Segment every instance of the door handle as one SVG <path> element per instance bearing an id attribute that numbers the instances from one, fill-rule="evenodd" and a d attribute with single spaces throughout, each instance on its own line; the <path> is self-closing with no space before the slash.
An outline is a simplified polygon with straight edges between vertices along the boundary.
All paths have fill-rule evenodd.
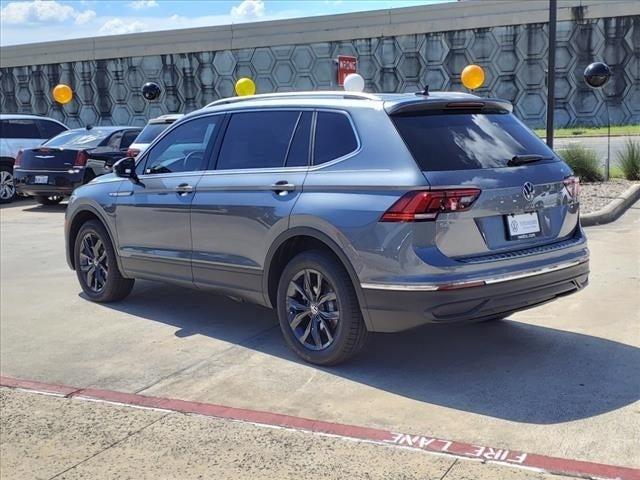
<path id="1" fill-rule="evenodd" d="M 276 193 L 281 194 L 286 194 L 287 192 L 294 191 L 295 189 L 295 185 L 288 182 L 288 181 L 284 180 L 275 183 L 271 185 L 271 189 Z"/>
<path id="2" fill-rule="evenodd" d="M 193 186 L 187 183 L 182 183 L 175 188 L 175 191 L 181 195 L 185 195 L 193 192 Z"/>

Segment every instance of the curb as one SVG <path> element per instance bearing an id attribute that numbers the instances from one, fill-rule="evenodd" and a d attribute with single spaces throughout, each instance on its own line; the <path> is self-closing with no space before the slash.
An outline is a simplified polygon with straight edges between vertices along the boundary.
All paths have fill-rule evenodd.
<path id="1" fill-rule="evenodd" d="M 581 217 L 581 223 L 583 227 L 605 224 L 612 222 L 622 215 L 627 209 L 640 199 L 640 183 L 632 186 L 602 209 L 592 213 L 583 215 Z"/>
<path id="2" fill-rule="evenodd" d="M 305 432 L 416 450 L 523 469 L 546 473 L 576 477 L 603 480 L 640 480 L 640 469 L 550 456 L 473 444 L 427 436 L 393 432 L 381 429 L 316 420 L 282 414 L 199 402 L 90 388 L 82 388 L 14 378 L 0 375 L 0 387 L 7 387 L 80 400 L 100 401 L 134 407 L 154 409 L 213 417 Z"/>

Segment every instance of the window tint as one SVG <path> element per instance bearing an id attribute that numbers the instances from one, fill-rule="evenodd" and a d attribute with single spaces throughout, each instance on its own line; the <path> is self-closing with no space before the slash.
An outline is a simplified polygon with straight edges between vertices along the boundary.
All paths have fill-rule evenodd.
<path id="1" fill-rule="evenodd" d="M 295 133 L 290 146 L 285 165 L 288 167 L 299 166 L 307 166 L 309 158 L 309 145 L 311 126 L 312 112 L 302 112 L 300 115 Z"/>
<path id="2" fill-rule="evenodd" d="M 34 120 L 22 119 L 13 119 L 11 120 L 4 120 L 0 121 L 0 137 L 4 138 L 37 139 L 42 138 Z"/>
<path id="3" fill-rule="evenodd" d="M 45 146 L 54 147 L 71 146 L 85 148 L 93 148 L 99 146 L 112 132 L 112 130 L 105 130 L 98 128 L 94 128 L 90 130 L 82 129 L 68 130 L 53 138 L 44 143 Z"/>
<path id="4" fill-rule="evenodd" d="M 455 114 L 410 115 L 393 117 L 393 121 L 419 166 L 424 171 L 440 171 L 507 167 L 508 161 L 517 155 L 532 154 L 541 155 L 545 158 L 555 158 L 552 151 L 514 116 L 506 113 L 482 114 L 459 113 Z"/>
<path id="5" fill-rule="evenodd" d="M 65 127 L 55 122 L 50 121 L 46 120 L 36 120 L 41 133 L 41 138 L 49 139 L 67 130 Z"/>
<path id="6" fill-rule="evenodd" d="M 170 132 L 155 145 L 146 157 L 145 174 L 172 173 L 202 170 L 206 167 L 207 161 L 205 154 L 209 142 L 213 140 L 213 135 L 217 132 L 216 127 L 221 116 L 207 116 L 183 123 Z"/>
<path id="7" fill-rule="evenodd" d="M 170 123 L 158 123 L 156 124 L 147 124 L 137 138 L 136 143 L 148 144 L 152 142 L 158 135 L 171 125 Z"/>
<path id="8" fill-rule="evenodd" d="M 254 112 L 236 113 L 232 115 L 227 128 L 219 155 L 217 169 L 239 169 L 279 167 L 283 166 L 293 131 L 299 116 L 299 112 L 293 111 L 265 111 L 261 112 Z"/>
<path id="9" fill-rule="evenodd" d="M 136 138 L 140 132 L 136 130 L 131 130 L 133 131 L 126 131 L 123 135 L 120 145 L 120 149 L 125 149 L 129 147 L 133 142 Z"/>
<path id="10" fill-rule="evenodd" d="M 357 141 L 351 124 L 347 116 L 341 113 L 323 112 L 318 112 L 315 137 L 314 150 L 314 164 L 317 165 L 330 161 L 348 154 L 357 149 Z"/>
<path id="11" fill-rule="evenodd" d="M 120 131 L 118 132 L 114 132 L 109 138 L 106 144 L 106 146 L 112 150 L 118 150 L 120 147 L 120 142 L 122 138 L 124 132 Z"/>

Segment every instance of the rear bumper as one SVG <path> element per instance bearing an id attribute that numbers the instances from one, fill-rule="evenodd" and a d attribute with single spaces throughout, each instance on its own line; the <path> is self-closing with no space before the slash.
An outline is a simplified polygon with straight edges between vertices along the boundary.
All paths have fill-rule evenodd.
<path id="1" fill-rule="evenodd" d="M 14 182 L 17 191 L 24 195 L 42 196 L 61 195 L 69 196 L 73 190 L 83 184 L 84 173 L 84 169 L 80 169 L 76 172 L 72 173 L 68 171 L 50 170 L 35 171 L 16 169 L 14 172 Z M 44 184 L 35 184 L 35 176 L 48 176 L 48 183 Z"/>
<path id="2" fill-rule="evenodd" d="M 478 285 L 477 281 L 467 284 L 461 283 L 446 285 L 378 285 L 364 284 L 363 289 L 372 331 L 381 332 L 396 332 L 427 324 L 448 324 L 470 322 L 495 317 L 506 316 L 514 312 L 537 306 L 563 296 L 579 291 L 588 284 L 589 264 L 588 259 L 582 259 L 503 277 L 484 278 L 484 284 Z"/>

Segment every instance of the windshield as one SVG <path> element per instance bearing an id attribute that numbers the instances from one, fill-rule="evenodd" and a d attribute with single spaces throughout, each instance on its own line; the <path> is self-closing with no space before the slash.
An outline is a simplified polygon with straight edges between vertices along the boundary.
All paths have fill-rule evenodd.
<path id="1" fill-rule="evenodd" d="M 513 115 L 504 113 L 475 114 L 469 113 L 454 113 L 450 114 L 420 114 L 396 116 L 392 118 L 397 128 L 422 171 L 442 171 L 508 167 L 508 163 L 514 156 L 525 155 L 539 155 L 544 159 L 555 158 L 554 153 L 532 132 Z"/>
<path id="2" fill-rule="evenodd" d="M 147 144 L 151 143 L 161 132 L 171 125 L 170 123 L 158 123 L 154 124 L 150 124 L 146 125 L 139 135 L 134 141 L 134 143 L 138 143 Z"/>
<path id="3" fill-rule="evenodd" d="M 72 146 L 76 146 L 84 148 L 91 148 L 99 146 L 100 143 L 114 131 L 110 130 L 98 129 L 95 128 L 90 130 L 83 129 L 81 130 L 73 130 L 62 133 L 44 143 L 43 146 L 53 147 Z"/>

